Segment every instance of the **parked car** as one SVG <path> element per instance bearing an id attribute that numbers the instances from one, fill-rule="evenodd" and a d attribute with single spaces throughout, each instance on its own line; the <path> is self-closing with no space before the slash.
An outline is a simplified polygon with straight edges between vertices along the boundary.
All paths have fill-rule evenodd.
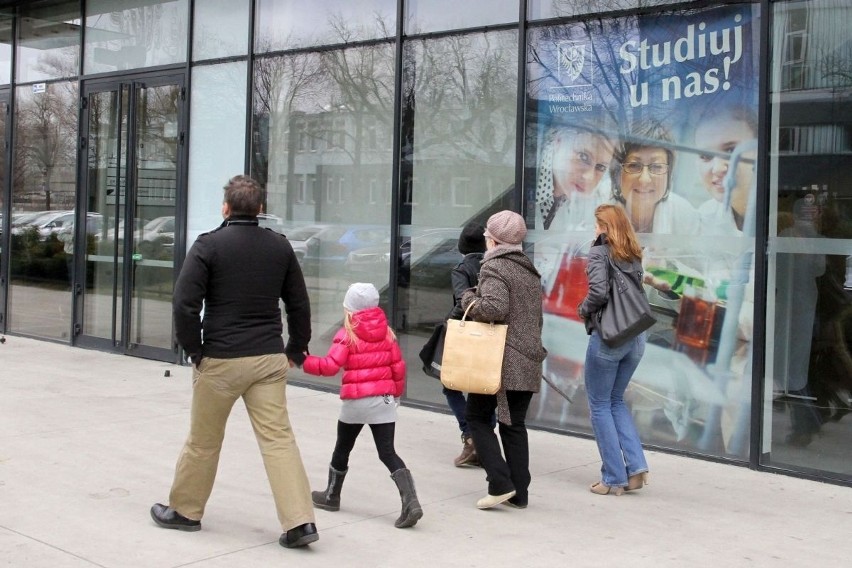
<path id="1" fill-rule="evenodd" d="M 155 218 L 149 221 L 143 226 L 141 230 L 136 231 L 136 241 L 139 252 L 144 255 L 147 254 L 173 256 L 174 244 L 175 220 L 175 216 L 164 216 Z"/>
<path id="2" fill-rule="evenodd" d="M 325 228 L 308 238 L 305 244 L 306 250 L 303 262 L 304 267 L 307 272 L 312 273 L 318 270 L 319 266 L 342 269 L 348 257 L 350 252 L 366 247 L 390 243 L 390 228 L 386 226 L 362 225 L 349 226 L 343 225 L 333 225 Z"/>
<path id="3" fill-rule="evenodd" d="M 36 211 L 34 212 L 27 212 L 13 213 L 11 220 L 13 229 L 19 227 L 25 226 L 30 224 L 34 219 L 51 212 L 47 211 Z"/>
<path id="4" fill-rule="evenodd" d="M 417 286 L 439 288 L 450 287 L 450 272 L 463 257 L 456 247 L 460 229 L 428 229 L 402 239 L 396 258 L 399 266 L 398 277 L 400 285 L 406 286 L 412 283 Z M 390 260 L 391 256 L 389 245 L 362 248 L 349 254 L 346 265 L 353 278 L 366 277 L 373 275 L 383 276 L 389 274 Z"/>
<path id="5" fill-rule="evenodd" d="M 35 212 L 31 214 L 23 214 L 13 221 L 12 234 L 21 234 L 30 228 L 34 228 L 38 231 L 40 239 L 45 239 L 50 235 L 59 231 L 68 223 L 73 223 L 74 217 L 74 210 L 55 210 L 49 211 Z"/>
<path id="6" fill-rule="evenodd" d="M 93 212 L 87 212 L 86 233 L 90 236 L 93 242 L 97 241 L 102 231 L 104 222 L 104 218 L 101 214 Z M 72 222 L 64 223 L 62 228 L 56 232 L 57 237 L 66 247 L 66 252 L 71 252 L 70 248 L 75 236 L 75 222 L 72 218 Z"/>
<path id="7" fill-rule="evenodd" d="M 268 228 L 280 233 L 284 233 L 284 222 L 281 217 L 270 214 L 262 213 L 258 215 L 259 227 Z"/>
<path id="8" fill-rule="evenodd" d="M 302 263 L 307 252 L 307 240 L 329 226 L 327 225 L 305 225 L 307 226 L 296 227 L 283 231 L 293 249 L 300 264 Z"/>
<path id="9" fill-rule="evenodd" d="M 175 216 L 161 216 L 148 221 L 140 227 L 141 220 L 135 219 L 134 242 L 137 251 L 145 257 L 165 260 L 173 257 L 175 232 Z M 117 238 L 119 248 L 123 246 L 125 230 L 125 224 L 122 219 L 116 228 L 110 228 L 104 242 L 107 247 L 112 247 L 116 238 Z"/>

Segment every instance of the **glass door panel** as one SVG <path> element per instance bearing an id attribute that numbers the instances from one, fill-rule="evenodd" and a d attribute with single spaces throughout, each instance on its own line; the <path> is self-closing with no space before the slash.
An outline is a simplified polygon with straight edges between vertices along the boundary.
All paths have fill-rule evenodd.
<path id="1" fill-rule="evenodd" d="M 116 325 L 122 310 L 123 268 L 124 215 L 126 186 L 125 170 L 127 141 L 127 88 L 119 87 L 114 90 L 92 93 L 88 100 L 89 119 L 88 124 L 87 167 L 87 241 L 91 237 L 92 242 L 85 255 L 85 269 L 86 279 L 83 306 L 84 315 L 82 329 L 83 334 L 115 342 L 121 337 Z"/>
<path id="2" fill-rule="evenodd" d="M 173 84 L 148 87 L 137 83 L 134 87 L 135 132 L 133 170 L 134 191 L 133 212 L 137 227 L 132 234 L 133 244 L 131 286 L 129 290 L 129 336 L 132 344 L 141 344 L 170 349 L 172 345 L 172 299 L 174 275 L 175 215 L 178 180 L 177 173 L 179 138 L 179 113 L 180 87 Z"/>
<path id="3" fill-rule="evenodd" d="M 79 343 L 108 344 L 120 352 L 131 352 L 144 357 L 171 360 L 176 359 L 172 330 L 171 305 L 174 276 L 174 253 L 182 145 L 180 141 L 182 96 L 181 77 L 160 77 L 149 80 L 130 80 L 92 86 L 87 90 L 85 115 L 86 141 L 85 162 L 82 166 L 86 190 L 86 251 L 82 277 L 78 280 Z"/>

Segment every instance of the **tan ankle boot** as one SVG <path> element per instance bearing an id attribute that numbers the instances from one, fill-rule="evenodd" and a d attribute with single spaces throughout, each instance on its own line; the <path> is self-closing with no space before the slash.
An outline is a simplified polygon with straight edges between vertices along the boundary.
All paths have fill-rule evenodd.
<path id="1" fill-rule="evenodd" d="M 479 461 L 472 438 L 469 436 L 465 437 L 464 435 L 462 436 L 463 448 L 461 454 L 453 460 L 456 467 L 473 466 L 479 466 Z"/>

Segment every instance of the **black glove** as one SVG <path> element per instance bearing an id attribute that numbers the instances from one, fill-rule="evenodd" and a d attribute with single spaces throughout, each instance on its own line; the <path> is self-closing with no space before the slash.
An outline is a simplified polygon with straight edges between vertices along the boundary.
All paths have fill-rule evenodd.
<path id="1" fill-rule="evenodd" d="M 306 359 L 306 354 L 301 352 L 295 353 L 288 353 L 287 355 L 289 359 L 295 363 L 297 367 L 301 368 L 303 364 Z"/>

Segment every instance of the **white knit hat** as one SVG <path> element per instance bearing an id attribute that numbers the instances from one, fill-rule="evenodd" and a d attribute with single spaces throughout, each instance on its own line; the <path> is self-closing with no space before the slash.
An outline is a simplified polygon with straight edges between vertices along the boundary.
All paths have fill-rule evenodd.
<path id="1" fill-rule="evenodd" d="M 367 283 L 354 283 L 349 286 L 343 302 L 344 308 L 351 312 L 355 312 L 366 309 L 372 308 L 378 306 L 379 300 L 379 293 L 373 284 Z"/>

